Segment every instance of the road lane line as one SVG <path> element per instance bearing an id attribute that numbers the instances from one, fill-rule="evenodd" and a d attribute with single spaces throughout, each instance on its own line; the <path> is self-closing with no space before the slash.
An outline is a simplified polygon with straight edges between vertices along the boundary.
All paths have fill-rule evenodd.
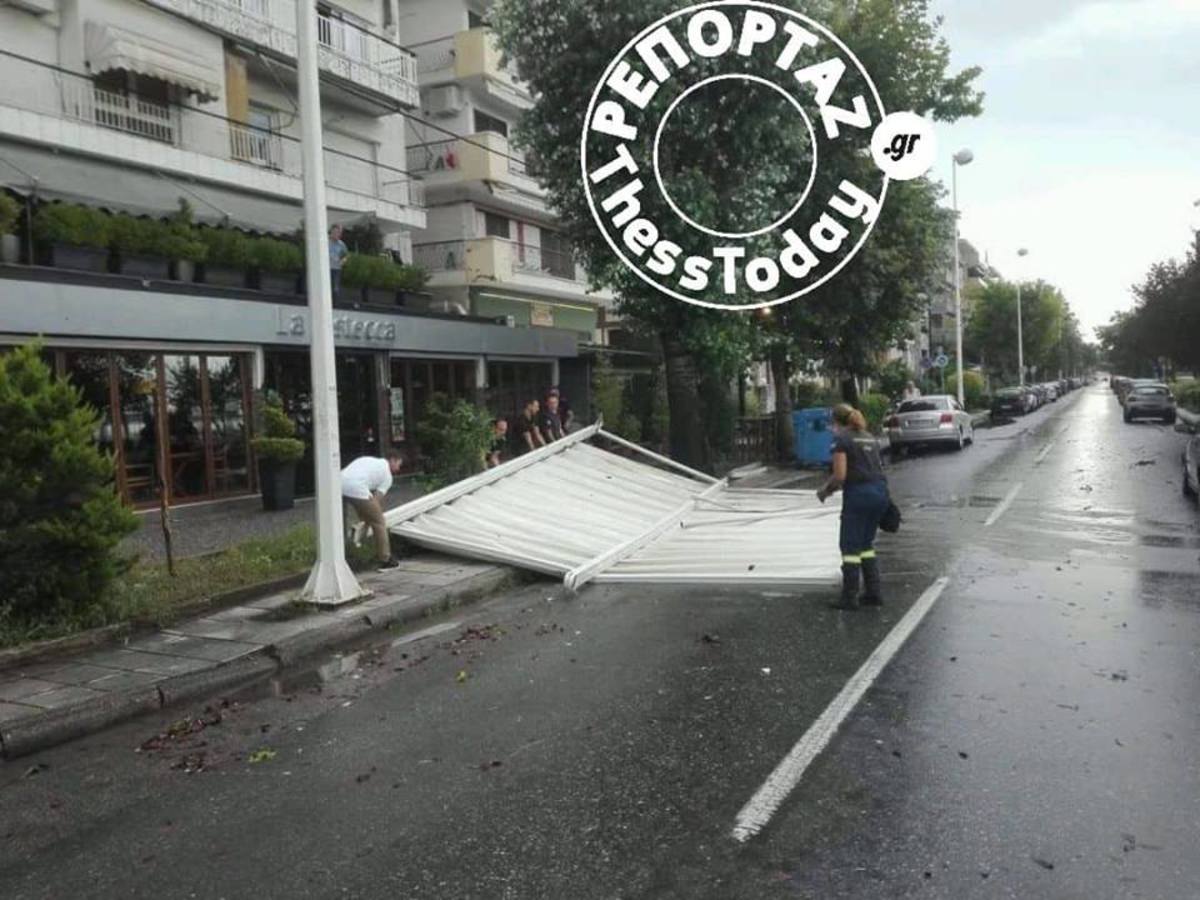
<path id="1" fill-rule="evenodd" d="M 992 512 L 984 523 L 984 527 L 990 527 L 1004 514 L 1011 505 L 1022 488 L 1024 483 L 1018 482 L 1008 493 L 997 507 Z"/>
<path id="2" fill-rule="evenodd" d="M 737 815 L 732 837 L 739 842 L 745 842 L 760 832 L 799 783 L 807 768 L 828 744 L 843 722 L 934 605 L 947 585 L 949 578 L 944 576 L 934 582 L 918 599 L 878 646 Z"/>
<path id="3" fill-rule="evenodd" d="M 1041 464 L 1057 443 L 1057 440 L 1052 440 L 1038 455 L 1035 460 L 1035 466 Z"/>

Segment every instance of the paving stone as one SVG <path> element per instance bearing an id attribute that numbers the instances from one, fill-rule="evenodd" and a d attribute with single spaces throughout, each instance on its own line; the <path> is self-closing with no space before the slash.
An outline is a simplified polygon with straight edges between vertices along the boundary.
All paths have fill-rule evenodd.
<path id="1" fill-rule="evenodd" d="M 148 672 L 170 675 L 193 671 L 207 667 L 210 663 L 206 661 L 186 657 L 161 654 L 140 652 L 122 649 L 100 654 L 92 658 L 103 665 L 122 670 Z"/>
<path id="2" fill-rule="evenodd" d="M 314 614 L 297 619 L 283 622 L 220 622 L 207 619 L 183 623 L 169 630 L 174 633 L 221 640 L 268 645 L 338 620 L 337 616 L 330 614 Z"/>
<path id="3" fill-rule="evenodd" d="M 248 601 L 241 606 L 250 607 L 261 610 L 274 610 L 288 605 L 293 602 L 295 595 L 295 591 L 283 594 L 277 594 L 254 600 Z"/>
<path id="4" fill-rule="evenodd" d="M 62 685 L 80 685 L 104 676 L 113 674 L 114 669 L 95 665 L 89 662 L 60 664 L 57 667 L 46 672 L 41 676 L 42 680 L 53 682 Z"/>
<path id="5" fill-rule="evenodd" d="M 52 709 L 104 698 L 107 693 L 80 686 L 57 686 L 54 690 L 43 692 L 27 698 L 23 701 L 31 706 L 43 709 Z"/>
<path id="6" fill-rule="evenodd" d="M 31 696 L 50 691 L 62 687 L 61 684 L 34 678 L 20 678 L 0 683 L 0 701 L 22 701 Z"/>
<path id="7" fill-rule="evenodd" d="M 121 691 L 133 688 L 148 687 L 162 681 L 170 676 L 164 673 L 156 673 L 140 671 L 127 671 L 109 670 L 109 674 L 87 683 L 86 687 L 97 690 L 110 691 Z"/>
<path id="8" fill-rule="evenodd" d="M 226 662 L 250 654 L 262 648 L 261 644 L 173 634 L 158 634 L 129 644 L 128 649 L 136 651 L 192 658 L 217 662 Z"/>
<path id="9" fill-rule="evenodd" d="M 269 612 L 261 608 L 247 605 L 231 607 L 205 617 L 210 620 L 217 621 L 237 621 L 261 619 Z"/>
<path id="10" fill-rule="evenodd" d="M 0 701 L 0 722 L 3 722 L 22 718 L 38 712 L 38 707 Z"/>

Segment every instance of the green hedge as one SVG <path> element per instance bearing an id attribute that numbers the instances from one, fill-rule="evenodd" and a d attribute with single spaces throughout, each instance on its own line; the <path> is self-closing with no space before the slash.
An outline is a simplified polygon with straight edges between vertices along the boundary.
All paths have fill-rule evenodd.
<path id="1" fill-rule="evenodd" d="M 869 393 L 860 397 L 858 407 L 866 419 L 868 427 L 872 432 L 877 433 L 881 431 L 883 423 L 891 406 L 891 401 L 887 395 L 878 393 Z"/>
<path id="2" fill-rule="evenodd" d="M 258 459 L 282 463 L 297 462 L 304 456 L 305 444 L 295 437 L 296 428 L 295 424 L 284 411 L 278 398 L 273 398 L 266 401 L 262 408 L 262 435 L 252 439 L 251 444 Z"/>
<path id="3" fill-rule="evenodd" d="M 7 193 L 0 192 L 0 234 L 11 234 L 15 233 L 21 210 L 21 205 Z"/>
<path id="4" fill-rule="evenodd" d="M 252 240 L 249 253 L 250 260 L 257 269 L 264 272 L 283 274 L 296 273 L 304 267 L 304 257 L 301 248 L 293 242 L 267 237 L 261 237 Z"/>
<path id="5" fill-rule="evenodd" d="M 196 239 L 206 247 L 206 262 L 210 265 L 233 269 L 248 269 L 251 264 L 251 238 L 243 232 L 232 229 L 202 227 L 197 230 Z"/>
<path id="6" fill-rule="evenodd" d="M 41 206 L 34 217 L 34 232 L 37 239 L 44 242 L 107 249 L 111 239 L 111 217 L 103 211 L 75 204 L 55 203 Z"/>
<path id="7" fill-rule="evenodd" d="M 979 410 L 987 407 L 987 396 L 983 377 L 976 372 L 968 371 L 965 376 L 964 385 L 964 396 L 968 410 Z M 946 375 L 946 394 L 957 395 L 957 373 Z"/>
<path id="8" fill-rule="evenodd" d="M 365 287 L 398 290 L 419 290 L 428 281 L 428 276 L 423 269 L 414 266 L 398 265 L 386 257 L 378 255 L 352 253 L 347 256 L 343 266 L 341 278 L 342 284 L 348 287 Z"/>
<path id="9" fill-rule="evenodd" d="M 1173 391 L 1178 406 L 1195 413 L 1200 413 L 1200 379 L 1186 382 L 1177 382 L 1172 385 Z"/>

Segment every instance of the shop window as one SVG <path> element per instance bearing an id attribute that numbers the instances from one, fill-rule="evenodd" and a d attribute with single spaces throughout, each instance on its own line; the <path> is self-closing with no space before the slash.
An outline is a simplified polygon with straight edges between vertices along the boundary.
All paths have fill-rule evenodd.
<path id="1" fill-rule="evenodd" d="M 209 490 L 204 434 L 204 418 L 201 381 L 200 358 L 190 355 L 165 355 L 163 359 L 171 492 L 174 499 L 185 500 L 208 496 Z"/>
<path id="2" fill-rule="evenodd" d="M 209 439 L 211 459 L 211 481 L 214 494 L 224 494 L 248 491 L 251 484 L 248 460 L 245 380 L 241 358 L 232 356 L 207 356 L 205 360 L 209 416 Z"/>
<path id="3" fill-rule="evenodd" d="M 119 353 L 114 355 L 120 422 L 121 459 L 123 466 L 127 501 L 136 504 L 150 503 L 157 498 L 159 483 L 158 410 L 158 378 L 157 359 L 154 355 L 145 353 Z"/>
<path id="4" fill-rule="evenodd" d="M 498 134 L 506 138 L 508 137 L 508 124 L 503 120 L 478 109 L 474 109 L 474 129 L 476 133 L 483 133 L 490 132 Z"/>
<path id="5" fill-rule="evenodd" d="M 66 374 L 71 383 L 79 390 L 84 402 L 98 413 L 99 417 L 93 435 L 94 442 L 103 453 L 115 455 L 117 450 L 112 408 L 112 403 L 109 354 L 101 351 L 66 352 Z"/>

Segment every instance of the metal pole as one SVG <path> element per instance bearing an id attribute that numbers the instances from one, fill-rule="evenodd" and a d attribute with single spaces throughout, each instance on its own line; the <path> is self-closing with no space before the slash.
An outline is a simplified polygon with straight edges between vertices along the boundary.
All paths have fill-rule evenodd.
<path id="1" fill-rule="evenodd" d="M 338 422 L 338 402 L 332 320 L 332 291 L 328 261 L 327 228 L 317 48 L 316 8 L 313 0 L 297 0 L 297 51 L 302 149 L 307 289 L 311 329 L 310 347 L 317 519 L 317 561 L 302 592 L 302 599 L 322 605 L 338 605 L 363 597 L 365 593 L 346 562 L 343 535 Z"/>
<path id="2" fill-rule="evenodd" d="M 1017 314 L 1018 348 L 1019 384 L 1022 388 L 1025 384 L 1025 372 L 1023 358 L 1023 341 L 1022 318 L 1021 293 L 1021 283 L 1018 275 L 1017 290 Z"/>
<path id="3" fill-rule="evenodd" d="M 957 196 L 957 161 L 952 159 L 952 175 L 954 218 L 955 223 L 954 234 L 954 273 L 956 324 L 956 362 L 958 371 L 957 382 L 957 398 L 960 404 L 965 406 L 965 368 L 963 360 L 963 335 L 959 238 L 959 216 Z"/>

